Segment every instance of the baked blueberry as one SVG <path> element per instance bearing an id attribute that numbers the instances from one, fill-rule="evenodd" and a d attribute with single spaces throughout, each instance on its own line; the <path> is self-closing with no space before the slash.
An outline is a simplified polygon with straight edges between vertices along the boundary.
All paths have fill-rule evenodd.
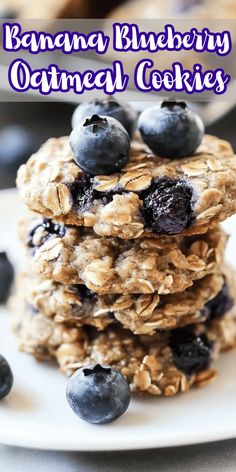
<path id="1" fill-rule="evenodd" d="M 216 296 L 205 305 L 205 309 L 207 310 L 207 315 L 208 319 L 212 320 L 217 319 L 221 317 L 229 311 L 233 307 L 234 303 L 234 301 L 230 293 L 229 287 L 227 282 L 226 279 L 221 290 Z"/>
<path id="2" fill-rule="evenodd" d="M 90 208 L 90 206 L 95 202 L 97 195 L 95 194 L 99 193 L 94 189 L 94 178 L 86 174 L 81 174 L 76 181 L 72 184 L 70 189 L 73 200 L 77 207 L 78 211 L 84 211 Z"/>
<path id="3" fill-rule="evenodd" d="M 182 328 L 173 331 L 170 338 L 170 347 L 172 351 L 173 357 L 173 361 L 176 367 L 187 375 L 192 375 L 197 373 L 208 368 L 210 363 L 213 344 L 210 342 L 205 334 L 194 334 L 190 329 L 186 328 Z"/>
<path id="4" fill-rule="evenodd" d="M 105 205 L 111 202 L 115 193 L 118 194 L 123 192 L 116 188 L 115 192 L 109 191 L 105 192 L 100 192 L 95 189 L 95 185 L 94 178 L 86 174 L 82 174 L 71 186 L 70 188 L 73 201 L 77 208 L 79 212 L 89 210 L 92 205 L 98 201 L 102 202 Z"/>
<path id="5" fill-rule="evenodd" d="M 97 115 L 93 115 L 92 117 L 87 119 L 72 131 L 70 138 L 70 144 L 77 164 L 87 173 L 92 175 L 111 174 L 120 170 L 127 162 L 129 158 L 130 141 L 129 136 L 124 127 L 116 119 L 109 117 L 101 117 Z"/>
<path id="6" fill-rule="evenodd" d="M 173 158 L 180 158 L 192 155 L 201 143 L 204 133 L 204 126 L 200 117 L 190 110 L 184 102 L 170 101 L 165 101 L 160 104 L 147 109 L 139 116 L 138 126 L 144 142 L 148 145 L 152 152 L 163 157 Z"/>
<path id="7" fill-rule="evenodd" d="M 90 117 L 95 114 L 100 116 L 107 116 L 112 117 L 118 120 L 124 127 L 130 136 L 132 136 L 137 126 L 138 112 L 134 109 L 128 104 L 122 104 L 118 103 L 114 97 L 109 97 L 102 100 L 95 100 L 87 103 L 83 103 L 76 108 L 73 115 L 72 120 L 72 127 L 75 128 L 88 117 Z"/>
<path id="8" fill-rule="evenodd" d="M 42 224 L 42 226 L 46 232 L 50 235 L 56 235 L 61 238 L 64 237 L 65 233 L 65 226 L 58 223 L 53 222 L 52 220 L 48 219 L 45 218 Z"/>
<path id="9" fill-rule="evenodd" d="M 7 256 L 6 252 L 0 252 L 0 303 L 5 303 L 7 300 L 10 294 L 10 292 L 14 277 L 14 270 L 12 265 Z"/>
<path id="10" fill-rule="evenodd" d="M 76 290 L 76 294 L 77 292 L 78 296 L 80 296 L 82 300 L 93 300 L 97 298 L 97 297 L 96 293 L 95 293 L 88 288 L 84 285 L 83 284 L 79 284 L 74 286 Z"/>
<path id="11" fill-rule="evenodd" d="M 15 172 L 21 164 L 25 163 L 34 151 L 36 151 L 38 143 L 36 138 L 34 134 L 26 128 L 22 126 L 18 125 L 8 126 L 4 128 L 0 131 L 0 166 L 5 170 L 11 172 Z"/>
<path id="12" fill-rule="evenodd" d="M 29 235 L 28 240 L 28 247 L 33 248 L 35 247 L 34 242 L 33 242 L 35 234 L 38 230 L 42 230 L 42 231 L 44 235 L 41 240 L 39 245 L 42 245 L 51 235 L 55 235 L 61 238 L 65 236 L 66 231 L 65 226 L 58 223 L 54 223 L 51 219 L 44 218 L 42 222 L 33 228 Z"/>
<path id="13" fill-rule="evenodd" d="M 0 356 L 0 399 L 2 399 L 6 397 L 9 393 L 12 387 L 13 383 L 13 375 L 10 367 L 9 364 L 5 358 L 1 355 Z"/>
<path id="14" fill-rule="evenodd" d="M 94 200 L 94 194 L 93 196 L 94 189 L 94 185 L 93 178 L 86 174 L 81 174 L 75 182 L 71 185 L 70 189 L 73 200 L 77 207 L 79 211 L 81 211 L 85 210 L 90 207 Z"/>
<path id="15" fill-rule="evenodd" d="M 141 193 L 141 197 L 143 201 L 143 205 L 141 211 L 146 226 L 157 234 L 175 235 L 180 233 L 193 222 L 193 212 L 192 207 L 193 193 L 191 187 L 184 181 L 164 177 L 154 180 L 151 185 L 151 186 Z"/>
<path id="16" fill-rule="evenodd" d="M 130 391 L 128 383 L 125 377 L 118 371 L 109 367 L 98 365 L 83 367 L 76 371 L 69 380 L 66 393 L 68 401 L 73 411 L 82 419 L 91 423 L 100 424 L 110 423 L 122 415 L 128 408 L 130 401 Z"/>

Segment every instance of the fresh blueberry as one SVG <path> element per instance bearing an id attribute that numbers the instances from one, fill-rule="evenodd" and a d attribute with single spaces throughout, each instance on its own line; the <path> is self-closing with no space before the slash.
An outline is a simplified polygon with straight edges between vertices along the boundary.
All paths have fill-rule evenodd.
<path id="1" fill-rule="evenodd" d="M 58 223 L 54 223 L 51 219 L 44 218 L 42 222 L 33 228 L 29 234 L 28 241 L 28 247 L 33 248 L 35 247 L 33 241 L 36 232 L 41 228 L 44 233 L 45 231 L 45 236 L 41 239 L 40 245 L 47 241 L 47 240 L 51 235 L 55 235 L 61 238 L 65 236 L 66 231 L 65 226 Z"/>
<path id="2" fill-rule="evenodd" d="M 4 128 L 0 131 L 0 166 L 5 170 L 11 172 L 15 172 L 21 164 L 25 163 L 26 161 L 37 148 L 37 142 L 36 138 L 33 133 L 26 128 L 22 126 L 18 125 L 8 126 Z"/>
<path id="3" fill-rule="evenodd" d="M 13 383 L 13 375 L 10 367 L 9 364 L 5 358 L 1 355 L 0 356 L 0 399 L 2 399 L 8 395 L 12 387 Z"/>
<path id="4" fill-rule="evenodd" d="M 74 375 L 69 379 L 66 393 L 68 401 L 72 409 L 80 418 L 91 423 L 100 424 L 110 423 L 122 415 L 128 408 L 130 401 L 130 391 L 128 383 L 125 377 L 118 371 L 109 367 L 98 365 L 83 367 L 76 371 Z"/>
<path id="5" fill-rule="evenodd" d="M 165 101 L 158 105 L 147 109 L 140 115 L 138 124 L 143 140 L 155 154 L 165 157 L 172 158 L 180 158 L 192 155 L 201 143 L 204 133 L 204 126 L 200 117 L 190 110 L 184 102 L 169 101 Z"/>
<path id="6" fill-rule="evenodd" d="M 89 289 L 84 285 L 80 284 L 74 286 L 76 290 L 77 295 L 83 300 L 93 300 L 97 298 L 97 297 L 96 293 L 95 293 Z"/>
<path id="7" fill-rule="evenodd" d="M 90 118 L 88 118 L 76 128 L 72 132 L 70 138 L 71 147 L 74 154 L 76 163 L 86 172 L 93 175 L 111 174 L 120 170 L 127 162 L 129 158 L 130 141 L 129 136 L 124 128 L 116 119 L 109 117 L 99 117 L 98 115 L 94 115 Z"/>
<path id="8" fill-rule="evenodd" d="M 221 317 L 229 311 L 233 307 L 234 303 L 234 301 L 230 293 L 229 287 L 227 282 L 226 279 L 221 290 L 213 299 L 206 303 L 205 307 L 204 307 L 207 311 L 208 319 L 211 320 L 217 319 Z"/>
<path id="9" fill-rule="evenodd" d="M 193 193 L 191 187 L 184 181 L 164 177 L 154 180 L 151 185 L 151 186 L 141 193 L 141 197 L 143 201 L 141 212 L 146 226 L 157 234 L 162 234 L 173 235 L 181 233 L 186 228 L 192 224 L 193 220 L 192 199 Z"/>
<path id="10" fill-rule="evenodd" d="M 138 115 L 137 111 L 127 104 L 122 104 L 118 103 L 114 97 L 110 97 L 102 100 L 96 100 L 86 103 L 79 105 L 75 110 L 72 119 L 72 127 L 75 128 L 88 117 L 95 115 L 99 115 L 111 117 L 117 119 L 124 127 L 130 136 L 131 138 L 137 126 Z"/>
<path id="11" fill-rule="evenodd" d="M 187 375 L 192 375 L 204 370 L 209 367 L 213 345 L 208 339 L 205 334 L 195 334 L 190 330 L 186 328 L 182 328 L 173 331 L 170 338 L 170 346 L 172 351 L 173 357 L 173 361 L 176 367 Z"/>
<path id="12" fill-rule="evenodd" d="M 0 252 L 0 303 L 5 303 L 7 300 L 9 296 L 12 284 L 14 277 L 14 269 L 5 252 Z"/>

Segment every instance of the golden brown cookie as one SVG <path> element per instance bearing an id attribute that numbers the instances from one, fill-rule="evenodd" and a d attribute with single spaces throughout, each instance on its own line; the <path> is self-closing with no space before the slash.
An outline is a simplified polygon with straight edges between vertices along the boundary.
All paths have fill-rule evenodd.
<path id="1" fill-rule="evenodd" d="M 90 325 L 94 326 L 99 330 L 103 330 L 109 325 L 119 321 L 123 326 L 136 334 L 153 334 L 158 330 L 168 330 L 207 320 L 215 311 L 222 316 L 233 300 L 228 292 L 228 285 L 223 274 L 211 274 L 195 282 L 185 291 L 167 295 L 149 294 L 129 294 L 123 295 L 109 294 L 99 295 L 89 290 L 83 285 L 65 285 L 41 278 L 28 273 L 23 273 L 18 276 L 17 294 L 22 297 L 34 312 L 39 312 L 58 323 L 72 323 L 78 326 Z"/>
<path id="2" fill-rule="evenodd" d="M 130 162 L 118 173 L 107 176 L 87 176 L 76 164 L 70 149 L 68 137 L 49 140 L 18 171 L 17 185 L 24 200 L 30 209 L 50 218 L 72 225 L 90 227 L 99 235 L 129 239 L 147 236 L 203 233 L 216 224 L 236 212 L 236 159 L 229 143 L 212 136 L 205 136 L 201 145 L 193 156 L 180 159 L 168 159 L 153 155 L 137 135 L 137 139 L 131 143 Z"/>
<path id="3" fill-rule="evenodd" d="M 218 355 L 220 351 L 235 347 L 236 339 L 236 319 L 235 307 L 222 317 L 175 330 L 158 333 L 152 336 L 135 335 L 117 325 L 107 327 L 105 331 L 99 332 L 93 327 L 77 327 L 69 323 L 56 323 L 40 313 L 27 312 L 24 306 L 21 312 L 18 302 L 17 308 L 12 316 L 12 326 L 19 338 L 19 349 L 33 355 L 38 360 L 47 360 L 55 357 L 61 370 L 68 375 L 83 366 L 99 363 L 117 368 L 127 377 L 132 391 L 145 394 L 172 396 L 180 392 L 186 392 L 192 385 L 203 386 L 215 377 L 216 372 L 212 367 L 212 362 Z"/>
<path id="4" fill-rule="evenodd" d="M 39 275 L 64 284 L 83 284 L 96 293 L 143 293 L 150 294 L 156 291 L 159 295 L 180 292 L 192 285 L 193 281 L 203 278 L 208 274 L 218 272 L 223 263 L 224 253 L 227 236 L 218 226 L 205 234 L 189 237 L 140 238 L 133 240 L 124 240 L 117 238 L 98 237 L 92 230 L 55 223 L 51 220 L 33 216 L 29 221 L 23 220 L 20 226 L 21 238 L 28 249 L 28 254 L 32 256 L 34 269 Z"/>

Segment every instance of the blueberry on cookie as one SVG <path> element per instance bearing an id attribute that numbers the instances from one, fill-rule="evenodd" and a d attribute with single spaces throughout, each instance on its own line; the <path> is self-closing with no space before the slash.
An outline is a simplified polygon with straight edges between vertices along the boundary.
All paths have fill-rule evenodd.
<path id="1" fill-rule="evenodd" d="M 130 139 L 128 133 L 119 121 L 111 117 L 93 115 L 92 117 L 87 119 L 72 131 L 70 138 L 70 142 L 76 163 L 87 173 L 93 175 L 107 175 L 120 171 L 128 161 L 129 157 L 130 143 Z"/>
<path id="2" fill-rule="evenodd" d="M 102 100 L 97 99 L 90 102 L 79 105 L 75 110 L 72 119 L 72 127 L 75 128 L 88 117 L 89 117 L 95 114 L 98 115 L 111 117 L 117 119 L 124 127 L 130 136 L 131 138 L 137 125 L 138 114 L 137 111 L 128 104 L 121 104 L 113 97 L 109 97 Z"/>
<path id="3" fill-rule="evenodd" d="M 169 101 L 163 101 L 162 103 L 147 109 L 140 115 L 138 123 L 139 129 L 143 140 L 155 154 L 169 158 L 182 158 L 193 154 L 201 143 L 204 133 L 204 126 L 200 117 L 190 110 L 185 102 Z"/>

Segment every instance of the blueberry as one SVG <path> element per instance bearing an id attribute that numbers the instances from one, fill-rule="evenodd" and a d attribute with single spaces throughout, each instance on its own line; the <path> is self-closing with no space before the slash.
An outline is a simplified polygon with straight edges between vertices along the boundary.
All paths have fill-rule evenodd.
<path id="1" fill-rule="evenodd" d="M 65 226 L 58 223 L 56 223 L 49 219 L 45 218 L 44 219 L 42 225 L 43 229 L 50 235 L 55 235 L 61 238 L 65 236 L 65 232 L 66 232 Z"/>
<path id="2" fill-rule="evenodd" d="M 12 387 L 13 383 L 13 375 L 10 367 L 6 359 L 1 355 L 0 356 L 0 399 L 2 399 L 8 395 Z"/>
<path id="3" fill-rule="evenodd" d="M 111 191 L 104 192 L 100 192 L 95 189 L 95 183 L 93 178 L 86 174 L 82 175 L 80 177 L 72 184 L 70 188 L 73 201 L 77 208 L 78 212 L 81 212 L 90 209 L 91 205 L 98 201 L 105 205 L 111 202 L 113 198 L 114 194 L 120 194 L 123 192 L 119 189 L 116 189 L 115 192 Z"/>
<path id="4" fill-rule="evenodd" d="M 72 127 L 75 128 L 88 117 L 89 117 L 95 114 L 105 116 L 112 117 L 118 120 L 124 127 L 130 136 L 132 137 L 137 125 L 138 114 L 136 110 L 131 107 L 130 105 L 126 104 L 125 105 L 118 103 L 114 97 L 110 97 L 102 100 L 96 100 L 86 103 L 79 105 L 75 110 L 72 119 Z"/>
<path id="5" fill-rule="evenodd" d="M 182 328 L 173 331 L 170 338 L 170 346 L 172 351 L 173 357 L 173 361 L 176 367 L 187 375 L 192 375 L 204 370 L 209 367 L 213 345 L 208 339 L 205 334 L 194 334 L 191 330 L 186 328 Z"/>
<path id="6" fill-rule="evenodd" d="M 66 393 L 68 401 L 73 411 L 82 419 L 91 423 L 98 424 L 105 424 L 113 421 L 122 415 L 128 408 L 130 401 L 130 391 L 128 383 L 125 377 L 118 371 L 109 367 L 98 365 L 83 367 L 76 371 L 74 375 L 69 379 Z"/>
<path id="7" fill-rule="evenodd" d="M 0 252 L 0 303 L 4 303 L 6 302 L 8 298 L 10 293 L 11 287 L 14 277 L 14 269 L 5 252 Z"/>
<path id="8" fill-rule="evenodd" d="M 94 188 L 94 183 L 93 178 L 92 178 L 86 174 L 82 175 L 80 175 L 76 181 L 71 185 L 71 193 L 73 200 L 76 205 L 79 212 L 83 211 L 90 208 L 91 204 L 96 200 L 97 194 L 96 196 L 96 191 Z"/>
<path id="9" fill-rule="evenodd" d="M 29 233 L 28 242 L 28 247 L 33 248 L 35 247 L 33 241 L 35 234 L 37 230 L 42 229 L 42 231 L 46 233 L 44 237 L 42 239 L 40 243 L 40 247 L 44 242 L 48 241 L 47 240 L 51 235 L 55 235 L 61 238 L 65 236 L 66 231 L 65 226 L 58 223 L 54 223 L 51 219 L 44 218 L 42 222 L 33 228 L 31 232 Z"/>
<path id="10" fill-rule="evenodd" d="M 201 143 L 204 133 L 204 126 L 200 117 L 190 110 L 184 102 L 169 101 L 165 101 L 158 105 L 147 109 L 140 115 L 138 124 L 143 140 L 155 154 L 165 157 L 172 158 L 180 158 L 192 155 Z"/>
<path id="11" fill-rule="evenodd" d="M 229 287 L 227 281 L 226 283 L 226 279 L 221 290 L 213 299 L 206 303 L 205 307 L 204 307 L 207 311 L 208 319 L 212 320 L 220 318 L 232 308 L 234 304 L 234 301 L 230 293 Z"/>
<path id="12" fill-rule="evenodd" d="M 83 300 L 92 300 L 97 299 L 97 295 L 92 291 L 89 289 L 84 285 L 80 284 L 81 285 L 74 285 L 74 286 L 76 290 L 77 295 Z"/>
<path id="13" fill-rule="evenodd" d="M 74 154 L 76 163 L 86 172 L 93 175 L 111 174 L 120 170 L 127 162 L 129 158 L 130 140 L 128 134 L 124 128 L 116 119 L 109 117 L 99 117 L 98 115 L 94 115 L 90 118 L 88 118 L 76 128 L 72 132 L 70 138 L 71 147 Z"/>
<path id="14" fill-rule="evenodd" d="M 193 194 L 191 187 L 184 181 L 164 177 L 154 180 L 152 183 L 145 191 L 141 192 L 141 197 L 143 201 L 143 205 L 141 212 L 146 226 L 157 234 L 162 234 L 173 235 L 181 233 L 186 228 L 192 224 L 193 220 L 192 200 Z"/>
<path id="15" fill-rule="evenodd" d="M 22 126 L 18 125 L 8 126 L 4 128 L 0 131 L 0 166 L 5 170 L 11 172 L 15 172 L 21 164 L 26 162 L 26 161 L 36 149 L 38 144 L 36 138 L 33 133 L 26 128 Z"/>

